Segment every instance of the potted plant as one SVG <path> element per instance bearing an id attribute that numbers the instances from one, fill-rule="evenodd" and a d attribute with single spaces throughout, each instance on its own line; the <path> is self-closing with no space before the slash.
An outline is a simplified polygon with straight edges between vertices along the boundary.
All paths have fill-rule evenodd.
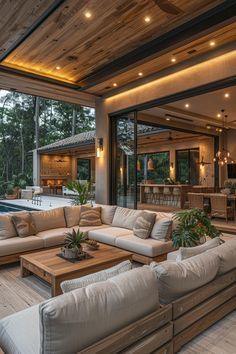
<path id="1" fill-rule="evenodd" d="M 87 204 L 88 201 L 91 194 L 91 188 L 90 183 L 86 182 L 87 183 L 81 183 L 80 181 L 76 180 L 67 184 L 67 188 L 72 191 L 78 194 L 73 198 L 72 203 L 74 205 L 82 205 Z"/>
<path id="2" fill-rule="evenodd" d="M 224 189 L 223 189 L 220 191 L 224 194 L 230 195 L 229 194 L 233 193 L 234 189 L 233 187 L 233 183 L 230 181 L 225 181 L 224 184 Z"/>
<path id="3" fill-rule="evenodd" d="M 174 218 L 178 223 L 178 224 L 172 235 L 172 239 L 174 247 L 178 248 L 179 247 L 193 247 L 205 242 L 208 235 L 210 238 L 219 237 L 222 233 L 213 226 L 207 214 L 201 209 L 193 208 L 194 209 L 186 210 L 175 213 Z"/>
<path id="4" fill-rule="evenodd" d="M 79 257 L 79 255 L 83 252 L 82 243 L 86 243 L 87 237 L 87 233 L 80 232 L 80 228 L 76 233 L 75 229 L 72 229 L 72 232 L 70 232 L 66 233 L 66 236 L 64 245 L 61 249 L 62 255 L 66 258 L 70 259 Z"/>
<path id="5" fill-rule="evenodd" d="M 17 191 L 14 187 L 13 184 L 8 184 L 6 190 L 5 198 L 9 200 L 13 199 L 17 199 Z"/>

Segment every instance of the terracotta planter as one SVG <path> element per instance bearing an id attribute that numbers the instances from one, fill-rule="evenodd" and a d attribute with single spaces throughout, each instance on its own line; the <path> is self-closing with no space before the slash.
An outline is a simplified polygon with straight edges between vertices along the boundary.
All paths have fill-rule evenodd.
<path id="1" fill-rule="evenodd" d="M 6 193 L 5 197 L 8 201 L 9 200 L 17 199 L 17 195 L 16 194 L 12 195 L 7 195 Z"/>
<path id="2" fill-rule="evenodd" d="M 62 247 L 61 250 L 62 254 L 64 257 L 69 259 L 76 258 L 82 253 L 82 247 L 78 248 L 77 247 L 75 248 L 70 248 Z"/>

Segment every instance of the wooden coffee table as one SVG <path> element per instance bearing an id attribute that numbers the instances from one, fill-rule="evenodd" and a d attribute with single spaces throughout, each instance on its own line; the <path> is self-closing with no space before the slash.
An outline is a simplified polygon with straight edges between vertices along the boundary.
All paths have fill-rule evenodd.
<path id="1" fill-rule="evenodd" d="M 125 260 L 132 260 L 132 253 L 110 246 L 102 244 L 101 243 L 99 249 L 95 251 L 91 251 L 85 247 L 84 250 L 90 254 L 93 258 L 87 259 L 74 263 L 68 261 L 57 256 L 60 252 L 60 248 L 55 248 L 27 254 L 21 256 L 21 276 L 24 277 L 34 274 L 51 285 L 51 292 L 52 296 L 56 296 L 62 293 L 60 285 L 62 281 L 80 277 L 105 269 L 115 265 Z"/>

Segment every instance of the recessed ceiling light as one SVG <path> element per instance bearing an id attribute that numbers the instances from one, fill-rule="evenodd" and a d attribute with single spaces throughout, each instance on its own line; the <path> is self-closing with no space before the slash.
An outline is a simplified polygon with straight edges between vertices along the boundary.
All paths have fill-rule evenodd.
<path id="1" fill-rule="evenodd" d="M 211 125 L 207 124 L 206 127 L 209 131 L 211 129 Z"/>
<path id="2" fill-rule="evenodd" d="M 117 83 L 113 83 L 113 87 L 117 87 Z"/>
<path id="3" fill-rule="evenodd" d="M 219 114 L 218 112 L 217 117 L 220 118 L 221 116 L 220 112 Z"/>
<path id="4" fill-rule="evenodd" d="M 210 41 L 210 43 L 209 43 L 211 47 L 215 46 L 216 42 L 215 44 L 215 41 Z"/>
<path id="5" fill-rule="evenodd" d="M 189 108 L 189 104 L 187 102 L 185 105 L 186 108 Z"/>
<path id="6" fill-rule="evenodd" d="M 168 117 L 166 117 L 166 121 L 170 121 L 170 118 Z"/>
<path id="7" fill-rule="evenodd" d="M 56 66 L 56 69 L 59 70 L 62 68 L 60 66 Z"/>
<path id="8" fill-rule="evenodd" d="M 171 60 L 171 62 L 174 62 L 172 63 L 176 62 L 176 58 L 173 57 Z"/>
<path id="9" fill-rule="evenodd" d="M 86 11 L 85 14 L 84 14 L 87 19 L 88 17 L 88 19 L 92 17 L 92 15 L 90 11 Z"/>
<path id="10" fill-rule="evenodd" d="M 141 72 L 139 72 L 138 75 L 138 76 L 142 77 L 140 76 L 143 76 L 143 73 Z"/>
<path id="11" fill-rule="evenodd" d="M 147 15 L 144 19 L 145 22 L 148 23 L 151 21 L 151 18 L 148 16 Z"/>
<path id="12" fill-rule="evenodd" d="M 225 98 L 229 98 L 230 94 L 229 96 L 229 93 L 225 93 L 224 96 Z"/>

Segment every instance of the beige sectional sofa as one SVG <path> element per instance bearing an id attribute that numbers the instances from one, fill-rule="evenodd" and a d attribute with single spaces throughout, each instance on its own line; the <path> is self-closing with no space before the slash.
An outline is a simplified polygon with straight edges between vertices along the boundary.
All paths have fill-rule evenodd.
<path id="1" fill-rule="evenodd" d="M 23 311 L 7 317 L 0 321 L 0 346 L 5 353 L 31 354 L 98 353 L 175 353 L 179 351 L 182 346 L 221 318 L 236 309 L 236 240 L 232 240 L 194 256 L 179 262 L 167 261 L 159 263 L 154 262 L 150 265 L 132 269 L 126 261 L 110 269 L 77 279 L 63 282 L 62 287 L 64 294 Z"/>
<path id="2" fill-rule="evenodd" d="M 97 241 L 133 252 L 133 259 L 143 263 L 148 264 L 152 261 L 166 259 L 166 254 L 173 250 L 172 242 L 170 239 L 171 230 L 174 226 L 171 220 L 172 215 L 168 213 L 156 213 L 156 220 L 149 238 L 143 239 L 134 235 L 133 229 L 136 220 L 144 211 L 135 210 L 113 206 L 100 205 L 101 209 L 101 225 L 95 226 L 79 226 L 80 220 L 80 206 L 75 206 L 52 209 L 47 211 L 19 212 L 0 215 L 0 265 L 13 262 L 19 260 L 19 256 L 24 253 L 45 248 L 54 247 L 63 244 L 66 232 L 80 228 L 81 231 L 88 232 L 88 237 Z M 27 214 L 31 218 L 34 232 L 30 234 L 26 232 L 23 236 L 19 237 L 13 221 L 15 215 L 26 219 Z M 25 221 L 19 226 L 23 229 L 29 227 Z"/>

